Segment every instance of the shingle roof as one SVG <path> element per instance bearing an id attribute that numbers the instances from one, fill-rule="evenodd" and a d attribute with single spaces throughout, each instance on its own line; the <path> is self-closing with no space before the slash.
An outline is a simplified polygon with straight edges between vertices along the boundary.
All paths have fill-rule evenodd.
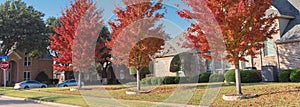
<path id="1" fill-rule="evenodd" d="M 272 5 L 276 8 L 277 8 L 281 15 L 294 16 L 297 14 L 299 14 L 299 10 L 294 6 L 296 4 L 291 4 L 296 2 L 289 2 L 291 1 L 295 1 L 299 2 L 299 0 L 273 0 L 273 1 Z"/>
<path id="2" fill-rule="evenodd" d="M 180 53 L 187 52 L 191 52 L 191 49 L 190 48 L 186 48 L 182 47 L 183 42 L 185 42 L 188 40 L 183 36 L 185 35 L 181 34 L 179 35 L 173 39 L 165 42 L 164 49 L 163 48 L 162 52 L 155 54 L 158 56 L 173 56 Z"/>
<path id="3" fill-rule="evenodd" d="M 280 36 L 283 37 L 278 41 L 280 42 L 284 42 L 291 41 L 300 40 L 300 1 L 298 0 L 274 0 L 272 5 L 276 8 L 277 8 L 279 12 L 281 15 L 285 15 L 295 17 L 295 19 L 292 19 L 288 24 L 283 33 L 284 34 Z"/>

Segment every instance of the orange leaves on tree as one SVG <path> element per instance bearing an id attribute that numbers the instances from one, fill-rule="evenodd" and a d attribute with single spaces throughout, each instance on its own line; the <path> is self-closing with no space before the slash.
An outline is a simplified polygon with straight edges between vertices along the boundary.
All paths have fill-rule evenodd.
<path id="1" fill-rule="evenodd" d="M 83 30 L 88 30 L 86 31 L 92 30 L 96 27 L 103 23 L 98 21 L 101 16 L 101 12 L 97 11 L 95 5 L 96 4 L 93 4 L 92 0 L 75 0 L 73 4 L 72 2 L 70 8 L 66 8 L 64 13 L 63 11 L 62 15 L 59 19 L 60 21 L 60 25 L 62 26 L 58 26 L 54 28 L 55 34 L 50 36 L 50 48 L 57 54 L 55 55 L 57 56 L 53 57 L 53 60 L 58 63 L 53 64 L 53 65 L 57 71 L 69 71 L 73 70 L 73 59 L 72 59 L 74 54 L 79 55 L 84 55 L 81 57 L 86 57 L 87 53 L 86 54 L 84 50 L 81 50 L 82 54 L 77 53 L 73 53 L 74 48 L 73 46 L 75 42 L 77 43 L 81 43 L 81 45 L 76 47 L 75 48 L 79 50 L 88 47 L 87 43 L 83 41 L 74 41 L 74 39 L 78 35 L 82 35 L 78 38 L 85 40 L 89 39 L 91 35 L 97 35 L 95 31 L 87 32 L 84 33 Z M 90 18 L 91 22 L 87 22 L 85 18 Z M 97 17 L 92 18 L 90 17 L 95 16 Z"/>
<path id="2" fill-rule="evenodd" d="M 133 66 L 130 64 L 128 64 L 128 61 L 131 62 L 135 59 L 131 56 L 136 48 L 135 46 L 141 42 L 139 41 L 147 42 L 147 43 L 149 37 L 158 38 L 158 39 L 163 38 L 165 33 L 161 30 L 163 26 L 161 25 L 156 26 L 157 21 L 165 15 L 156 11 L 163 10 L 162 3 L 161 5 L 162 0 L 158 0 L 156 3 L 150 0 L 122 0 L 122 2 L 125 6 L 125 8 L 118 7 L 113 11 L 116 15 L 116 19 L 109 22 L 110 27 L 112 32 L 111 35 L 111 41 L 107 41 L 107 46 L 112 49 L 111 53 L 113 57 L 113 63 L 124 64 L 127 66 Z M 152 57 L 153 51 L 157 51 L 157 47 L 152 49 L 149 45 L 143 44 L 145 45 L 137 45 L 139 46 L 143 46 L 144 50 L 142 51 L 151 55 Z M 147 41 L 143 41 L 145 38 Z M 158 44 L 161 45 L 160 41 Z M 138 48 L 141 49 L 141 47 Z"/>
<path id="3" fill-rule="evenodd" d="M 246 61 L 243 57 L 249 55 L 253 57 L 258 53 L 257 51 L 263 47 L 263 42 L 272 37 L 271 35 L 275 34 L 279 31 L 276 28 L 275 19 L 277 18 L 274 14 L 266 15 L 266 10 L 270 8 L 272 0 L 234 0 L 236 1 L 228 0 L 183 0 L 187 5 L 191 7 L 192 11 L 186 10 L 179 11 L 178 14 L 181 17 L 189 19 L 194 19 L 198 22 L 192 24 L 188 29 L 185 35 L 188 39 L 190 43 L 191 48 L 196 48 L 202 53 L 210 51 L 216 42 L 220 42 L 224 41 L 226 48 L 226 57 L 229 62 L 236 63 L 241 60 Z M 219 26 L 222 34 L 222 38 L 218 38 L 212 39 L 211 35 L 217 30 L 212 28 L 217 28 L 213 26 Z M 218 25 L 211 25 L 211 22 L 215 19 Z M 204 16 L 213 16 L 214 19 L 209 19 Z"/>
<path id="4" fill-rule="evenodd" d="M 146 38 L 142 40 L 137 43 L 136 44 L 132 49 L 129 56 L 129 66 L 134 66 L 138 69 L 143 68 L 141 67 L 149 66 L 149 63 L 152 61 L 151 56 L 158 52 L 158 50 L 159 50 L 163 49 L 160 47 L 164 45 L 164 40 L 162 39 L 150 37 L 151 38 Z"/>

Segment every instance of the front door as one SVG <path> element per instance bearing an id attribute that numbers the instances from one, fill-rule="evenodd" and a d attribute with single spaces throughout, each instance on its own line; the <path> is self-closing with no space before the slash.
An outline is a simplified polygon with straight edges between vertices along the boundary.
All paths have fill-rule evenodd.
<path id="1" fill-rule="evenodd" d="M 7 80 L 8 84 L 12 85 L 17 82 L 20 82 L 18 81 L 17 80 L 17 66 L 15 61 L 10 61 L 9 64 L 9 69 L 7 71 L 7 78 L 8 76 Z"/>

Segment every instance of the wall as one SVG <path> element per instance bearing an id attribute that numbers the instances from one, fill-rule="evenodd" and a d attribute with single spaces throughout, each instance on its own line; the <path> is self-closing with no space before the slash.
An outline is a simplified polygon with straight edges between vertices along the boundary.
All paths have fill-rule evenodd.
<path id="1" fill-rule="evenodd" d="M 12 84 L 18 82 L 20 82 L 24 80 L 24 71 L 30 71 L 31 73 L 31 79 L 34 80 L 38 74 L 39 73 L 42 71 L 43 71 L 47 74 L 50 79 L 53 77 L 53 69 L 52 65 L 53 63 L 52 59 L 45 59 L 33 58 L 32 61 L 31 66 L 24 66 L 24 60 L 25 54 L 22 52 L 21 52 L 18 51 L 11 54 L 9 59 L 7 60 L 8 62 L 13 61 L 15 62 L 15 71 L 13 71 L 10 69 L 9 68 L 8 72 L 16 72 L 16 74 L 12 79 L 10 83 Z M 3 73 L 1 69 L 0 78 L 0 84 L 3 84 Z"/>
<path id="2" fill-rule="evenodd" d="M 294 43 L 280 44 L 278 45 L 279 55 L 279 60 L 281 69 L 293 69 L 300 68 L 300 42 L 292 42 Z"/>
<path id="3" fill-rule="evenodd" d="M 153 70 L 154 68 L 153 76 L 157 77 L 172 76 L 176 76 L 176 73 L 174 73 L 170 72 L 170 64 L 173 58 L 173 56 L 169 57 L 157 58 L 154 60 L 154 66 Z"/>

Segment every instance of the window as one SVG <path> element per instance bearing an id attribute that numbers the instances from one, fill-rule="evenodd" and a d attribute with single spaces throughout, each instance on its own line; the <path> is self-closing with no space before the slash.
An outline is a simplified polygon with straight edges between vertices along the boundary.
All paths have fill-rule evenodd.
<path id="1" fill-rule="evenodd" d="M 24 80 L 30 80 L 31 75 L 30 71 L 24 71 Z"/>
<path id="2" fill-rule="evenodd" d="M 220 60 L 222 61 L 218 60 L 206 60 L 205 64 L 206 63 L 207 72 L 208 71 L 212 72 L 214 70 L 218 71 L 222 71 L 222 67 L 223 68 L 226 70 L 230 69 L 231 68 L 231 64 L 226 61 L 222 60 L 224 61 Z"/>
<path id="3" fill-rule="evenodd" d="M 25 54 L 24 62 L 24 66 L 31 66 L 32 59 L 31 58 L 28 54 Z"/>
<path id="4" fill-rule="evenodd" d="M 267 39 L 267 41 L 265 41 L 264 54 L 264 56 L 274 56 L 275 55 L 274 50 L 275 50 L 273 46 L 273 42 L 272 39 Z"/>

